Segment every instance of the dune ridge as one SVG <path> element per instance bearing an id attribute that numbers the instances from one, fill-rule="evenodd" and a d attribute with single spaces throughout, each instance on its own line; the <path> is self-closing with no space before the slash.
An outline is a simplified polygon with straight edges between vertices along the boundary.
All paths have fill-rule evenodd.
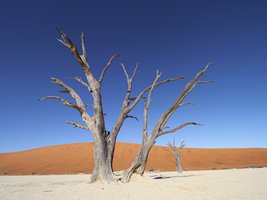
<path id="1" fill-rule="evenodd" d="M 19 152 L 9 153 L 0 153 L 0 175 L 27 175 L 38 174 L 42 175 L 53 174 L 66 174 L 91 173 L 93 168 L 93 143 L 77 143 L 73 144 L 69 144 L 52 146 L 33 149 Z M 183 148 L 182 163 L 184 170 L 198 170 L 221 169 L 237 168 L 260 167 L 267 167 L 267 148 L 235 148 L 215 149 L 193 148 Z M 154 146 L 151 151 L 146 170 L 175 171 L 175 163 L 170 153 L 165 150 L 168 147 L 162 146 Z M 115 171 L 126 169 L 130 164 L 137 152 L 141 144 L 117 143 L 116 148 L 113 167 Z"/>

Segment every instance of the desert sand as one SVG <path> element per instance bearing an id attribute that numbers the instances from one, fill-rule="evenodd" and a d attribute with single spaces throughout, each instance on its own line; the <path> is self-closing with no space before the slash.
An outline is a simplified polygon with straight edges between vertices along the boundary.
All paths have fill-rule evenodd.
<path id="1" fill-rule="evenodd" d="M 96 200 L 145 200 L 150 199 L 161 200 L 165 199 L 174 200 L 180 199 L 189 200 L 267 200 L 267 168 L 253 169 L 212 170 L 202 171 L 187 171 L 180 175 L 174 172 L 146 173 L 144 178 L 140 177 L 134 177 L 131 183 L 125 184 L 103 184 L 99 183 L 89 184 L 90 175 L 47 175 L 41 176 L 37 175 L 33 176 L 0 176 L 0 194 L 1 200 L 81 200 L 87 199 Z"/>
<path id="2" fill-rule="evenodd" d="M 75 144 L 60 145 L 40 148 L 19 152 L 9 153 L 0 153 L 0 175 L 31 175 L 64 174 L 91 173 L 93 166 L 93 143 L 79 143 Z M 182 156 L 182 164 L 184 170 L 202 170 L 217 169 L 240 168 L 267 167 L 267 148 L 233 149 L 208 149 L 184 148 Z M 175 171 L 175 163 L 169 152 L 164 150 L 168 147 L 158 146 L 154 146 L 151 151 L 148 161 L 147 170 L 151 169 L 163 171 Z M 116 171 L 126 169 L 130 164 L 141 145 L 135 144 L 117 143 L 114 161 L 114 168 Z"/>
<path id="3" fill-rule="evenodd" d="M 173 159 L 166 150 L 167 147 L 157 146 L 153 147 L 147 165 L 147 170 L 153 168 L 154 172 L 146 172 L 144 177 L 135 176 L 129 184 L 103 184 L 101 183 L 89 184 L 90 176 L 93 166 L 93 143 L 81 143 L 77 144 L 60 145 L 40 148 L 20 152 L 8 153 L 0 153 L 0 175 L 0 200 L 37 200 L 47 199 L 64 200 L 95 199 L 99 200 L 103 199 L 118 200 L 167 199 L 206 200 L 267 200 L 267 168 L 262 168 L 267 166 L 267 149 L 263 148 L 237 149 L 208 149 L 186 148 L 183 150 L 182 159 L 183 168 L 187 170 L 180 174 L 168 171 L 175 171 L 175 164 Z M 116 148 L 114 164 L 114 169 L 117 171 L 127 168 L 141 145 L 134 144 L 118 143 Z M 228 169 L 230 168 L 246 168 L 244 169 Z M 62 174 L 60 175 L 50 175 L 52 174 Z"/>

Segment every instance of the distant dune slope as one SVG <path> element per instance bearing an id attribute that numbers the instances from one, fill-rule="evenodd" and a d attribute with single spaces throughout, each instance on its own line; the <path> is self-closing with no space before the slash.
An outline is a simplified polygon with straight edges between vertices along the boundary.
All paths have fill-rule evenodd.
<path id="1" fill-rule="evenodd" d="M 92 173 L 93 163 L 93 143 L 79 143 L 75 144 L 71 144 L 52 146 L 29 150 L 20 152 L 8 153 L 0 153 L 0 175 L 17 175 L 40 174 L 65 174 L 88 173 Z M 234 168 L 255 167 L 267 167 L 267 148 L 228 149 L 208 149 L 186 148 L 183 150 L 182 161 L 182 165 L 185 170 L 195 170 L 218 169 Z M 163 171 L 171 171 L 175 170 L 175 164 L 169 152 L 165 150 L 168 147 L 156 146 L 152 148 L 147 165 L 147 170 L 151 169 Z M 141 145 L 135 144 L 117 143 L 114 161 L 114 170 L 122 170 L 128 167 Z"/>

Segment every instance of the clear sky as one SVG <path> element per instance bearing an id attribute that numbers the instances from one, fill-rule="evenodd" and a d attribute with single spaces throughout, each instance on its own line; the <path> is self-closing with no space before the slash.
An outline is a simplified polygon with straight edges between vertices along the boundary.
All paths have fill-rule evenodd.
<path id="1" fill-rule="evenodd" d="M 80 32 L 86 33 L 89 61 L 95 75 L 98 76 L 111 55 L 118 53 L 123 54 L 114 63 L 106 75 L 103 84 L 104 109 L 107 114 L 106 119 L 107 129 L 111 129 L 119 113 L 123 96 L 126 91 L 126 81 L 119 63 L 124 63 L 129 71 L 133 70 L 135 63 L 139 61 L 139 68 L 134 82 L 133 95 L 153 81 L 157 68 L 163 73 L 162 79 L 184 74 L 186 79 L 157 88 L 153 94 L 151 108 L 149 114 L 149 129 L 156 120 L 168 107 L 182 90 L 186 83 L 211 60 L 212 64 L 203 80 L 215 80 L 215 83 L 200 86 L 186 99 L 196 104 L 179 109 L 167 124 L 172 128 L 186 121 L 194 121 L 205 124 L 201 127 L 187 127 L 177 133 L 159 138 L 156 144 L 164 145 L 175 136 L 179 140 L 185 140 L 188 147 L 267 147 L 267 105 L 266 83 L 267 79 L 267 1 L 192 0 L 160 1 L 77 1 L 20 1 L 2 0 L 0 8 L 0 64 L 1 70 L 0 77 L 0 152 L 18 151 L 37 147 L 60 144 L 92 141 L 91 134 L 66 124 L 63 121 L 81 121 L 78 113 L 54 100 L 39 102 L 37 98 L 49 95 L 58 95 L 60 88 L 50 83 L 49 77 L 59 77 L 77 90 L 88 104 L 93 101 L 83 87 L 66 77 L 83 75 L 81 69 L 68 50 L 57 41 L 58 34 L 55 28 L 59 26 L 80 46 Z M 143 102 L 131 113 L 139 117 L 139 122 L 132 119 L 127 120 L 119 135 L 118 141 L 140 143 L 141 139 Z M 67 94 L 61 94 L 65 99 Z"/>

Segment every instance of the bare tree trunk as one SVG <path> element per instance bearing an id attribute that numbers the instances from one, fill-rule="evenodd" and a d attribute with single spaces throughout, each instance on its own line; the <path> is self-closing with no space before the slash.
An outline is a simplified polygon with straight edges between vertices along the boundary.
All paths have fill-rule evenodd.
<path id="1" fill-rule="evenodd" d="M 115 182 L 118 180 L 114 177 L 112 170 L 108 164 L 107 166 L 107 144 L 104 142 L 106 141 L 95 141 L 94 144 L 94 169 L 91 178 L 91 183 L 95 182 L 95 181 L 99 180 L 104 183 L 108 183 Z"/>
<path id="2" fill-rule="evenodd" d="M 148 157 L 150 151 L 154 144 L 154 142 L 153 138 L 149 137 L 144 141 L 143 141 L 142 145 L 138 153 L 134 159 L 131 165 L 123 174 L 121 181 L 125 183 L 130 181 L 131 178 L 134 173 L 142 176 L 144 173 Z"/>
<path id="3" fill-rule="evenodd" d="M 105 183 L 107 183 L 116 182 L 117 180 L 113 174 L 112 169 L 110 164 L 109 166 L 108 153 L 108 139 L 106 133 L 105 127 L 104 114 L 102 104 L 102 100 L 99 82 L 94 82 L 94 85 L 92 86 L 93 90 L 94 107 L 95 127 L 96 132 L 93 132 L 94 140 L 94 168 L 91 179 L 91 183 L 95 182 L 95 181 L 99 180 Z"/>
<path id="4" fill-rule="evenodd" d="M 182 173 L 181 159 L 180 154 L 181 153 L 177 153 L 176 158 L 176 165 L 177 171 L 178 173 Z"/>
<path id="5" fill-rule="evenodd" d="M 107 150 L 107 165 L 109 165 L 109 168 L 113 170 L 113 161 L 115 149 L 116 142 L 117 136 L 121 127 L 123 123 L 126 118 L 127 117 L 123 117 L 120 119 L 119 117 L 118 121 L 112 130 L 108 139 Z M 122 114 L 121 114 L 122 116 L 124 115 Z"/>
<path id="6" fill-rule="evenodd" d="M 131 165 L 123 174 L 121 181 L 125 183 L 130 181 L 131 178 L 134 173 L 141 175 L 143 175 L 144 171 L 143 166 L 145 169 L 145 165 L 147 162 L 148 154 L 150 150 L 147 146 L 142 146 L 142 147 L 139 151 L 139 152 L 134 159 Z"/>

